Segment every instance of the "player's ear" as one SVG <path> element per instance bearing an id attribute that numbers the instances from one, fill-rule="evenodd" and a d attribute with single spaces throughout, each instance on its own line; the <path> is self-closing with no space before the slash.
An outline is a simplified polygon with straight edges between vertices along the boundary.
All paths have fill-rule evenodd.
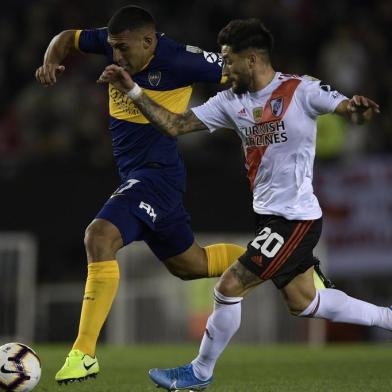
<path id="1" fill-rule="evenodd" d="M 153 35 L 152 33 L 148 33 L 144 35 L 143 40 L 143 45 L 144 49 L 148 49 L 152 45 L 154 40 L 153 39 Z"/>
<path id="2" fill-rule="evenodd" d="M 248 64 L 249 67 L 252 68 L 255 66 L 257 59 L 257 58 L 256 54 L 252 53 L 251 52 L 248 56 L 247 60 Z"/>

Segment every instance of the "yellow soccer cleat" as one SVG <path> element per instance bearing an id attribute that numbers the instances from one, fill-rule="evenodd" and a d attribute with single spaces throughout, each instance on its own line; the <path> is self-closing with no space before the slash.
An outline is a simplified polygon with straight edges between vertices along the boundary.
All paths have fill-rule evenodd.
<path id="1" fill-rule="evenodd" d="M 85 354 L 79 350 L 74 349 L 70 351 L 62 368 L 56 373 L 55 379 L 59 384 L 63 384 L 71 383 L 77 381 L 82 381 L 87 379 L 91 377 L 95 378 L 99 371 L 99 366 L 98 361 L 96 357 L 92 357 L 87 354 Z"/>

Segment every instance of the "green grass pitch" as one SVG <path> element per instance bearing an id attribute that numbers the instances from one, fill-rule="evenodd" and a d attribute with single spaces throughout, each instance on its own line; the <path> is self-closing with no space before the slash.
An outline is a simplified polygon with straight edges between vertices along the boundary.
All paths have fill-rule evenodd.
<path id="1" fill-rule="evenodd" d="M 233 345 L 228 348 L 217 365 L 212 385 L 208 388 L 208 392 L 251 392 L 255 391 L 274 392 L 308 391 L 313 392 L 355 391 L 359 392 L 380 391 L 392 391 L 392 345 L 389 341 L 383 345 L 346 345 L 315 348 L 304 346 L 243 346 Z M 53 380 L 54 374 L 63 363 L 65 354 L 69 348 L 65 346 L 34 346 L 41 358 L 43 367 L 41 382 L 33 392 L 77 392 L 81 391 L 98 392 L 141 392 L 158 391 L 149 379 L 147 373 L 148 369 L 154 367 L 171 367 L 187 363 L 197 352 L 197 346 L 165 346 L 141 345 L 118 348 L 102 345 L 97 353 L 100 361 L 101 371 L 98 377 L 85 382 L 59 386 Z"/>

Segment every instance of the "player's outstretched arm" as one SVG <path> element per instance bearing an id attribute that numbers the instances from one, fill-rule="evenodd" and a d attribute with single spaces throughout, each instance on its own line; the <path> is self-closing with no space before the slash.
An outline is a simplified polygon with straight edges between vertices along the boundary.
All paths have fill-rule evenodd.
<path id="1" fill-rule="evenodd" d="M 149 121 L 158 128 L 165 134 L 173 137 L 188 133 L 206 129 L 205 124 L 197 118 L 195 114 L 190 110 L 180 114 L 174 113 L 164 108 L 148 97 L 132 79 L 131 77 L 123 68 L 113 64 L 105 68 L 105 69 L 97 81 L 99 83 L 109 83 L 132 99 L 135 104 Z"/>
<path id="2" fill-rule="evenodd" d="M 52 86 L 57 82 L 57 78 L 65 71 L 65 67 L 61 64 L 68 54 L 77 50 L 74 45 L 75 36 L 76 30 L 66 30 L 55 36 L 51 41 L 45 53 L 43 63 L 35 72 L 35 76 L 37 81 L 45 86 Z"/>
<path id="3" fill-rule="evenodd" d="M 380 114 L 380 109 L 378 104 L 370 99 L 366 97 L 358 95 L 354 95 L 351 99 L 342 101 L 335 110 L 335 113 L 349 118 L 354 124 L 362 124 L 371 120 L 375 114 Z"/>

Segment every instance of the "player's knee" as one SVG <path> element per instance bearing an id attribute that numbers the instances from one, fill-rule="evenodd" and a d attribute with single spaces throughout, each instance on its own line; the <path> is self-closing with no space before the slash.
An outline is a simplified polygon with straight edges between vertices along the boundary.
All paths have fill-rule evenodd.
<path id="1" fill-rule="evenodd" d="M 99 224 L 98 225 L 93 222 L 87 227 L 85 231 L 84 244 L 86 249 L 91 252 L 105 246 L 107 239 L 105 235 L 105 231 L 101 228 Z"/>
<path id="2" fill-rule="evenodd" d="M 179 256 L 170 258 L 165 260 L 164 263 L 167 269 L 175 276 L 184 281 L 197 279 L 202 278 L 207 276 L 207 273 L 205 265 L 206 263 L 203 264 L 201 257 L 188 257 L 179 255 Z"/>
<path id="3" fill-rule="evenodd" d="M 227 297 L 238 297 L 243 295 L 243 286 L 239 285 L 237 280 L 231 278 L 224 275 L 223 275 L 218 282 L 215 287 L 218 292 Z"/>
<path id="4" fill-rule="evenodd" d="M 117 250 L 121 248 L 122 244 L 122 240 L 120 235 L 113 229 L 111 224 L 98 221 L 93 221 L 86 229 L 85 233 L 84 242 L 85 246 L 89 259 L 101 260 L 103 258 L 111 257 Z"/>

